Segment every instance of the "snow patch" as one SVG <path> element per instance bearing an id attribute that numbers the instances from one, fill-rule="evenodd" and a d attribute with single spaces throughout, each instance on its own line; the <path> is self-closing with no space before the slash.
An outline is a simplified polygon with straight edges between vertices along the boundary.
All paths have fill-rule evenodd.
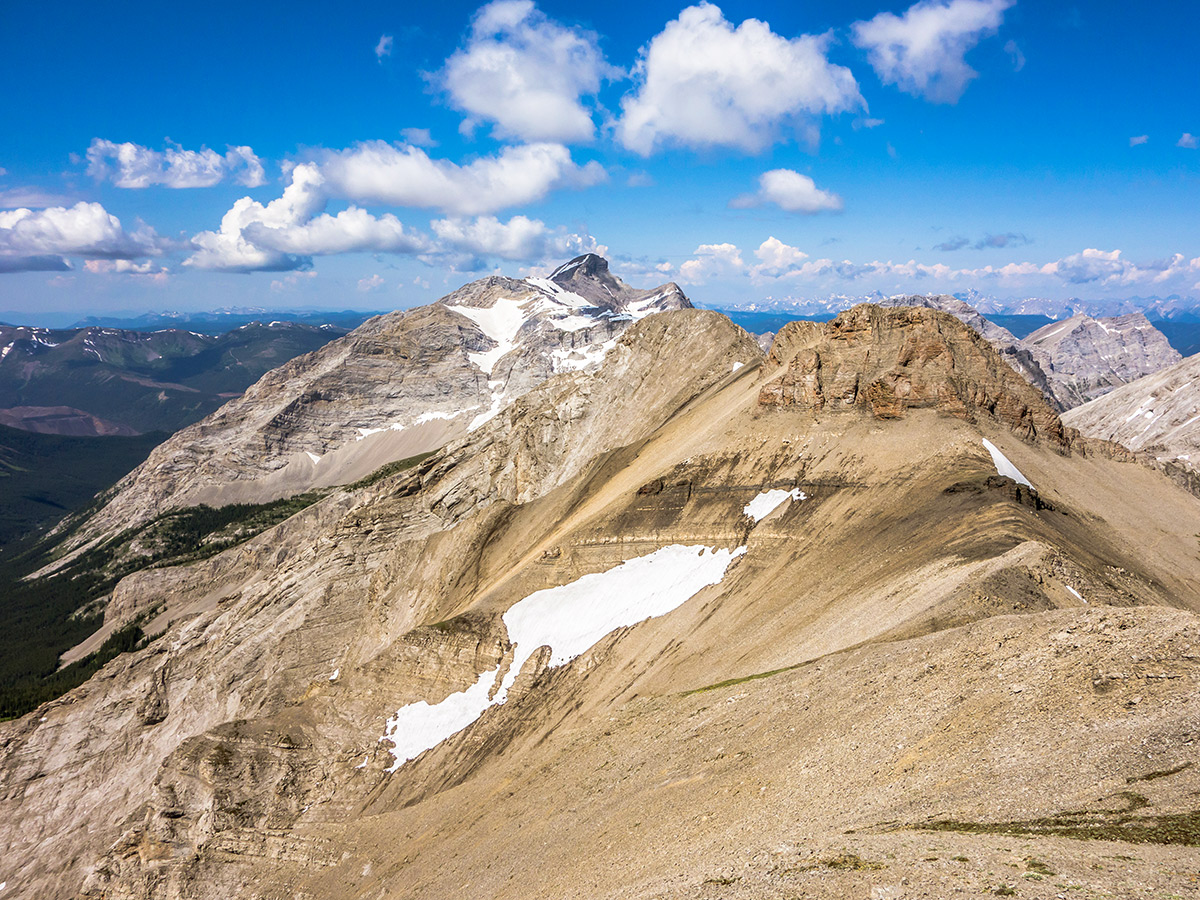
<path id="1" fill-rule="evenodd" d="M 521 306 L 525 302 L 499 297 L 491 308 L 484 308 L 457 306 L 446 306 L 451 310 L 459 313 L 470 319 L 492 340 L 497 343 L 497 348 L 485 352 L 468 354 L 468 358 L 486 374 L 490 375 L 496 363 L 515 347 L 515 337 L 530 316 Z"/>
<path id="2" fill-rule="evenodd" d="M 673 611 L 707 586 L 721 582 L 731 562 L 746 552 L 745 546 L 730 550 L 699 546 L 671 545 L 641 557 L 633 558 L 605 572 L 587 575 L 565 585 L 535 592 L 512 606 L 503 616 L 514 656 L 494 697 L 490 696 L 504 664 L 481 674 L 473 685 L 433 705 L 421 700 L 403 707 L 388 721 L 383 739 L 393 742 L 391 771 L 474 723 L 490 706 L 503 704 L 521 669 L 537 650 L 545 645 L 551 649 L 550 667 L 562 666 L 579 656 L 611 632 Z"/>
<path id="3" fill-rule="evenodd" d="M 616 338 L 597 344 L 593 344 L 580 348 L 561 348 L 551 351 L 551 355 L 555 373 L 574 371 L 582 371 L 600 363 L 608 352 L 616 345 Z"/>
<path id="4" fill-rule="evenodd" d="M 1002 476 L 1008 477 L 1033 489 L 1032 485 L 1028 480 L 995 445 L 986 439 L 981 442 L 989 452 L 998 473 Z"/>
<path id="5" fill-rule="evenodd" d="M 305 451 L 306 455 L 309 457 L 313 464 L 316 464 L 320 462 L 323 457 L 309 451 Z"/>
<path id="6" fill-rule="evenodd" d="M 370 754 L 365 754 L 362 762 L 354 767 L 356 769 L 362 769 L 366 767 L 368 763 Z"/>
<path id="7" fill-rule="evenodd" d="M 334 672 L 329 676 L 329 682 L 336 682 L 340 675 L 340 666 L 339 668 L 335 668 Z"/>
<path id="8" fill-rule="evenodd" d="M 1071 586 L 1067 585 L 1067 590 L 1074 596 L 1086 604 L 1087 602 L 1077 590 Z"/>
<path id="9" fill-rule="evenodd" d="M 796 501 L 807 499 L 807 497 L 799 488 L 788 491 L 776 489 L 760 493 L 744 507 L 743 514 L 753 519 L 756 523 L 760 521 L 789 499 Z"/>
<path id="10" fill-rule="evenodd" d="M 731 372 L 736 373 L 740 369 L 744 367 L 744 363 L 740 361 L 735 361 L 732 365 Z"/>

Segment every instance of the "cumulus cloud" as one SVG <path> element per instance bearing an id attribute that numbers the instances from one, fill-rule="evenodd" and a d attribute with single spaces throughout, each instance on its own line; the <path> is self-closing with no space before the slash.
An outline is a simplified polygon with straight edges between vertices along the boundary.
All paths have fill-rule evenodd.
<path id="1" fill-rule="evenodd" d="M 688 284 L 704 284 L 709 278 L 726 277 L 744 272 L 746 267 L 739 248 L 730 242 L 719 244 L 702 244 L 694 251 L 693 258 L 680 265 L 679 272 L 679 281 Z"/>
<path id="2" fill-rule="evenodd" d="M 192 151 L 175 146 L 159 151 L 128 142 L 119 144 L 96 137 L 91 143 L 86 153 L 88 174 L 99 180 L 109 180 L 118 187 L 137 189 L 158 185 L 174 188 L 193 188 L 214 186 L 229 177 L 246 187 L 257 187 L 265 183 L 264 170 L 261 162 L 249 146 L 230 146 L 224 156 L 208 148 Z"/>
<path id="3" fill-rule="evenodd" d="M 853 74 L 846 68 L 831 64 L 826 55 L 831 35 L 803 36 L 789 40 L 773 32 L 767 23 L 751 18 L 735 28 L 714 4 L 705 2 L 686 8 L 643 48 L 634 70 L 637 88 L 622 100 L 622 115 L 615 133 L 625 147 L 647 157 L 661 145 L 674 144 L 690 147 L 731 147 L 750 152 L 757 152 L 778 139 L 785 128 L 806 128 L 816 116 L 866 107 Z"/>
<path id="4" fill-rule="evenodd" d="M 384 285 L 385 281 L 378 273 L 371 276 L 360 279 L 357 283 L 357 290 L 361 292 L 369 292 L 378 289 Z"/>
<path id="5" fill-rule="evenodd" d="M 759 263 L 747 265 L 739 248 L 731 243 L 700 245 L 691 258 L 680 266 L 680 281 L 698 285 L 713 279 L 731 281 L 746 277 L 755 285 L 787 283 L 841 289 L 860 284 L 856 289 L 944 290 L 953 285 L 969 286 L 992 281 L 1015 290 L 1039 290 L 1090 285 L 1098 289 L 1126 290 L 1131 286 L 1142 285 L 1158 290 L 1188 290 L 1200 275 L 1200 257 L 1190 258 L 1178 253 L 1160 260 L 1138 263 L 1126 258 L 1120 250 L 1087 249 L 1046 263 L 1024 261 L 970 268 L 953 268 L 942 263 L 929 264 L 913 260 L 856 262 L 851 260 L 817 259 L 771 236 L 753 253 Z M 919 282 L 933 282 L 918 289 Z"/>
<path id="6" fill-rule="evenodd" d="M 761 261 L 752 269 L 752 273 L 756 278 L 769 277 L 780 277 L 794 270 L 808 258 L 808 254 L 771 236 L 755 250 L 755 257 Z"/>
<path id="7" fill-rule="evenodd" d="M 565 26 L 545 16 L 530 0 L 496 0 L 482 7 L 475 16 L 465 46 L 450 57 L 436 80 L 447 92 L 453 106 L 477 120 L 493 122 L 496 136 L 531 141 L 587 142 L 595 136 L 591 112 L 582 104 L 582 98 L 596 95 L 603 80 L 617 74 L 605 61 L 594 33 Z"/>
<path id="8" fill-rule="evenodd" d="M 476 215 L 492 213 L 506 207 L 538 201 L 554 189 L 588 187 L 605 179 L 604 169 L 594 161 L 582 166 L 575 164 L 568 149 L 560 144 L 542 143 L 505 147 L 496 154 L 461 166 L 445 159 L 433 160 L 422 149 L 409 145 L 396 146 L 380 141 L 360 144 L 350 149 L 328 154 L 319 165 L 329 194 L 358 202 L 435 209 L 454 215 Z"/>
<path id="9" fill-rule="evenodd" d="M 308 269 L 314 256 L 355 252 L 384 252 L 416 255 L 427 262 L 479 269 L 485 256 L 519 260 L 540 259 L 573 250 L 584 253 L 596 249 L 594 238 L 548 227 L 539 220 L 517 215 L 504 224 L 493 216 L 455 216 L 433 221 L 434 238 L 406 226 L 392 213 L 377 215 L 354 205 L 333 215 L 323 211 L 330 199 L 361 199 L 412 206 L 437 206 L 453 212 L 489 210 L 543 195 L 553 186 L 595 177 L 586 167 L 575 166 L 562 145 L 538 145 L 505 149 L 500 156 L 461 166 L 431 159 L 419 149 L 378 143 L 326 155 L 321 162 L 306 162 L 293 167 L 283 196 L 265 205 L 243 196 L 224 216 L 218 230 L 199 233 L 191 240 L 194 251 L 183 263 L 189 267 L 238 272 Z"/>
<path id="10" fill-rule="evenodd" d="M 324 208 L 326 200 L 322 187 L 324 180 L 316 164 L 307 163 L 294 167 L 291 173 L 291 182 L 280 197 L 264 205 L 244 196 L 223 216 L 219 230 L 202 232 L 191 239 L 196 252 L 184 260 L 184 265 L 195 268 L 237 272 L 260 271 L 285 271 L 309 267 L 312 259 L 257 245 L 244 232 L 254 226 L 282 231 L 301 226 Z"/>
<path id="11" fill-rule="evenodd" d="M 377 217 L 364 210 L 353 206 L 332 216 L 322 213 L 305 222 L 279 221 L 269 224 L 263 221 L 250 221 L 241 226 L 243 237 L 259 248 L 302 256 L 327 255 L 352 252 L 418 253 L 428 249 L 428 242 L 424 235 L 407 228 L 391 213 Z"/>
<path id="12" fill-rule="evenodd" d="M 437 250 L 427 257 L 431 263 L 437 255 L 459 256 L 458 261 L 450 260 L 459 268 L 479 268 L 479 265 L 469 266 L 462 255 L 473 258 L 496 257 L 517 261 L 536 261 L 557 260 L 564 256 L 575 256 L 590 252 L 605 254 L 608 248 L 599 245 L 591 235 L 566 232 L 565 228 L 552 229 L 540 220 L 517 215 L 505 223 L 494 217 L 479 217 L 472 220 L 458 218 L 435 220 L 430 225 L 438 240 Z"/>
<path id="13" fill-rule="evenodd" d="M 1133 136 L 1129 138 L 1129 146 L 1132 147 L 1142 145 L 1148 143 L 1148 135 L 1142 135 L 1138 136 Z"/>
<path id="14" fill-rule="evenodd" d="M 393 36 L 384 34 L 380 38 L 375 47 L 374 52 L 378 60 L 382 62 L 383 58 L 391 55 L 394 41 Z"/>
<path id="15" fill-rule="evenodd" d="M 0 211 L 0 271 L 61 270 L 70 267 L 62 257 L 77 256 L 100 259 L 129 259 L 158 255 L 162 252 L 162 242 L 152 229 L 143 225 L 131 232 L 125 229 L 118 218 L 107 212 L 101 204 L 81 202 L 71 207 L 52 207 L 36 211 L 26 208 Z"/>
<path id="16" fill-rule="evenodd" d="M 902 91 L 938 103 L 955 103 L 978 73 L 965 62 L 965 54 L 984 37 L 994 33 L 1000 26 L 1004 13 L 1016 0 L 921 0 L 900 16 L 885 11 L 868 20 L 856 22 L 851 28 L 855 45 L 866 50 L 872 66 L 884 84 L 894 84 Z"/>
<path id="17" fill-rule="evenodd" d="M 1200 138 L 1185 131 L 1177 142 L 1177 146 L 1186 149 L 1197 149 L 1200 145 Z"/>
<path id="18" fill-rule="evenodd" d="M 741 195 L 730 202 L 730 206 L 736 208 L 748 208 L 771 203 L 786 211 L 813 214 L 823 211 L 841 211 L 844 205 L 841 197 L 834 193 L 817 188 L 812 178 L 789 169 L 776 169 L 763 173 L 759 179 L 759 189 L 756 193 Z"/>

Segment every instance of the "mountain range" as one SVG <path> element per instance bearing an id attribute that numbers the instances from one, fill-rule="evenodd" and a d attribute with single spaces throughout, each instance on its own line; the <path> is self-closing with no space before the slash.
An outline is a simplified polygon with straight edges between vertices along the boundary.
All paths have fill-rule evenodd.
<path id="1" fill-rule="evenodd" d="M 256 321 L 216 336 L 178 329 L 138 331 L 96 326 L 62 330 L 0 324 L 0 423 L 37 432 L 72 435 L 133 435 L 151 431 L 172 432 L 209 414 L 272 369 L 296 356 L 313 351 L 348 331 L 340 326 Z"/>
<path id="2" fill-rule="evenodd" d="M 855 306 L 830 321 L 784 324 L 765 353 L 751 335 L 714 311 L 694 309 L 675 285 L 634 292 L 588 255 L 541 279 L 483 278 L 424 308 L 385 316 L 271 373 L 216 413 L 176 434 L 90 508 L 62 524 L 25 585 L 92 584 L 104 628 L 62 658 L 80 663 L 110 638 L 124 641 L 87 681 L 0 727 L 0 879 L 10 896 L 43 898 L 730 897 L 1166 896 L 1192 890 L 1200 823 L 1199 727 L 1200 500 L 1129 448 L 1075 431 L 1029 376 L 1033 365 L 1083 394 L 1098 383 L 1094 370 L 1043 368 L 1032 348 L 992 341 L 929 298 Z M 1099 341 L 1143 341 L 1139 320 L 1109 331 L 1080 321 L 1032 346 L 1089 360 Z M 301 497 L 286 519 L 263 519 L 267 505 Z M 205 506 L 236 499 L 222 520 Z"/>

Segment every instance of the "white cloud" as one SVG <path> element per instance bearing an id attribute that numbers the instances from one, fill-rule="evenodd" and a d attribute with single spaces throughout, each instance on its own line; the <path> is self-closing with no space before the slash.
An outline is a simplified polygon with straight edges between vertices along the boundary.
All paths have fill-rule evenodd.
<path id="1" fill-rule="evenodd" d="M 756 276 L 780 277 L 794 270 L 808 258 L 808 254 L 771 236 L 755 250 L 755 255 L 761 262 L 753 268 L 752 274 Z"/>
<path id="2" fill-rule="evenodd" d="M 440 242 L 438 253 L 464 253 L 476 257 L 496 257 L 517 261 L 542 261 L 591 252 L 603 255 L 608 249 L 598 244 L 591 235 L 571 233 L 562 228 L 552 229 L 539 220 L 517 215 L 504 224 L 494 217 L 481 217 L 471 220 L 457 218 L 436 220 L 430 226 Z"/>
<path id="3" fill-rule="evenodd" d="M 378 289 L 384 285 L 385 281 L 378 273 L 371 276 L 360 279 L 357 283 L 357 290 L 361 292 L 369 292 Z"/>
<path id="4" fill-rule="evenodd" d="M 841 211 L 844 205 L 841 197 L 834 193 L 817 188 L 812 178 L 789 169 L 775 169 L 760 175 L 758 192 L 737 197 L 729 205 L 735 208 L 748 208 L 770 203 L 776 205 L 785 211 L 812 214 L 824 211 Z"/>
<path id="5" fill-rule="evenodd" d="M 192 152 L 176 145 L 159 152 L 130 142 L 119 144 L 96 137 L 87 150 L 88 174 L 99 180 L 111 180 L 117 187 L 138 189 L 158 185 L 174 188 L 192 188 L 213 186 L 230 177 L 246 187 L 256 187 L 265 183 L 264 170 L 260 160 L 248 146 L 230 146 L 224 156 L 206 148 Z"/>
<path id="6" fill-rule="evenodd" d="M 253 225 L 283 230 L 301 225 L 322 209 L 326 201 L 322 188 L 323 178 L 317 166 L 311 163 L 295 166 L 291 173 L 291 182 L 280 197 L 265 206 L 244 196 L 223 216 L 219 231 L 203 231 L 191 240 L 197 251 L 183 261 L 185 266 L 224 271 L 285 271 L 308 266 L 310 261 L 281 251 L 263 248 L 249 240 L 244 232 Z"/>
<path id="7" fill-rule="evenodd" d="M 71 207 L 52 207 L 36 211 L 24 208 L 0 212 L 0 256 L 8 259 L 8 271 L 13 271 L 20 258 L 41 258 L 45 265 L 51 264 L 50 257 L 71 256 L 110 259 L 128 259 L 161 254 L 161 241 L 151 228 L 143 226 L 132 232 L 127 231 L 116 216 L 110 215 L 100 203 L 80 202 Z"/>
<path id="8" fill-rule="evenodd" d="M 1012 62 L 1014 71 L 1018 72 L 1022 70 L 1026 63 L 1026 57 L 1015 41 L 1010 39 L 1004 46 L 1004 51 L 1009 55 Z"/>
<path id="9" fill-rule="evenodd" d="M 739 248 L 730 242 L 719 244 L 702 244 L 694 252 L 694 258 L 684 262 L 679 268 L 679 281 L 688 284 L 704 284 L 710 278 L 725 277 L 745 273 L 746 267 Z"/>
<path id="10" fill-rule="evenodd" d="M 425 128 L 405 128 L 399 131 L 405 143 L 418 147 L 431 148 L 438 146 L 438 142 L 433 138 L 429 129 Z"/>
<path id="11" fill-rule="evenodd" d="M 392 54 L 394 40 L 392 35 L 381 35 L 381 36 L 373 51 L 378 59 L 381 63 L 383 58 Z"/>
<path id="12" fill-rule="evenodd" d="M 1138 136 L 1129 137 L 1129 146 L 1132 147 L 1145 144 L 1148 142 L 1148 135 L 1142 135 Z"/>
<path id="13" fill-rule="evenodd" d="M 1177 146 L 1186 149 L 1197 149 L 1200 145 L 1200 138 L 1185 131 L 1177 142 Z"/>
<path id="14" fill-rule="evenodd" d="M 475 215 L 491 213 L 507 207 L 538 201 L 555 188 L 592 186 L 605 178 L 604 169 L 594 161 L 581 166 L 574 163 L 566 146 L 543 143 L 502 148 L 496 156 L 481 158 L 466 165 L 430 158 L 422 149 L 409 145 L 396 146 L 377 140 L 325 156 L 320 166 L 329 195 L 366 203 L 436 209 L 455 215 Z"/>
<path id="15" fill-rule="evenodd" d="M 279 222 L 273 225 L 253 220 L 242 226 L 242 235 L 259 248 L 304 256 L 359 252 L 417 253 L 428 249 L 427 239 L 419 233 L 405 227 L 393 214 L 387 214 L 377 217 L 362 209 L 353 206 L 333 216 L 323 213 L 305 222 Z"/>
<path id="16" fill-rule="evenodd" d="M 84 267 L 87 272 L 95 274 L 124 274 L 136 277 L 145 281 L 150 281 L 160 284 L 165 284 L 169 278 L 169 269 L 149 261 L 137 263 L 124 259 L 111 260 L 94 259 L 85 261 Z"/>
<path id="17" fill-rule="evenodd" d="M 562 25 L 542 14 L 531 0 L 495 0 L 478 10 L 465 46 L 450 57 L 437 80 L 448 93 L 452 104 L 475 119 L 494 123 L 496 136 L 531 141 L 589 142 L 595 134 L 591 112 L 582 104 L 581 98 L 596 95 L 603 80 L 616 73 L 605 61 L 595 34 Z"/>
<path id="18" fill-rule="evenodd" d="M 830 63 L 826 56 L 830 35 L 785 38 L 773 32 L 767 23 L 751 18 L 735 28 L 715 5 L 704 2 L 687 8 L 643 49 L 634 72 L 639 86 L 622 100 L 623 115 L 617 127 L 617 137 L 626 148 L 646 156 L 665 143 L 697 147 L 727 146 L 754 153 L 778 139 L 785 128 L 811 129 L 811 117 L 866 107 L 851 71 Z"/>
<path id="19" fill-rule="evenodd" d="M 921 0 L 900 16 L 883 11 L 868 21 L 855 22 L 852 28 L 854 44 L 867 51 L 871 65 L 884 83 L 895 85 L 905 92 L 938 103 L 955 103 L 978 73 L 965 62 L 965 54 L 984 37 L 995 32 L 1001 24 L 1004 13 L 1016 0 Z"/>

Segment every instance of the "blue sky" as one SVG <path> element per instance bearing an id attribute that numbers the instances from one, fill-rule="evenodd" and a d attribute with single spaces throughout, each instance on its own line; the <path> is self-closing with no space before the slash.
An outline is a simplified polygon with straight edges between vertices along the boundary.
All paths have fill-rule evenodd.
<path id="1" fill-rule="evenodd" d="M 0 309 L 26 312 L 199 309 L 228 305 L 392 309 L 427 302 L 482 273 L 538 273 L 585 249 L 604 252 L 625 280 L 643 287 L 674 279 L 699 303 L 721 306 L 842 293 L 977 291 L 1001 297 L 1200 296 L 1200 84 L 1193 60 L 1200 13 L 1191 3 L 1036 3 L 1025 0 L 926 0 L 917 4 L 866 2 L 581 5 L 501 0 L 488 4 L 214 3 L 165 11 L 161 4 L 5 3 L 0 10 L 0 77 L 7 86 L 0 137 Z"/>

